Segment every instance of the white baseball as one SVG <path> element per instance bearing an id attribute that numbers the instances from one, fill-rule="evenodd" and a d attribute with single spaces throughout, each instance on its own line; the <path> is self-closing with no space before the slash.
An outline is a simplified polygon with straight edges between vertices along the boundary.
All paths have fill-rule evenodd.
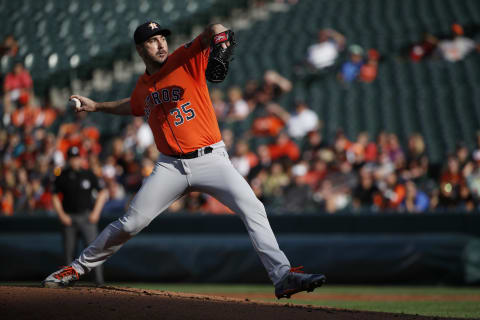
<path id="1" fill-rule="evenodd" d="M 69 100 L 69 106 L 72 107 L 73 107 L 77 110 L 79 110 L 81 106 L 81 104 L 80 100 L 76 98 L 71 98 L 73 99 Z"/>

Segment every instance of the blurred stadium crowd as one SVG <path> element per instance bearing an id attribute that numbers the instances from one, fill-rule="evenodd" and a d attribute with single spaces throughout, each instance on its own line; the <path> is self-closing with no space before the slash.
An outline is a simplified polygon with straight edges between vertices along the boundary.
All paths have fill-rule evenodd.
<path id="1" fill-rule="evenodd" d="M 477 148 L 472 150 L 459 140 L 455 152 L 445 155 L 443 163 L 432 163 L 427 155 L 425 138 L 419 133 L 412 133 L 403 146 L 395 133 L 383 131 L 372 137 L 365 131 L 349 138 L 342 128 L 338 128 L 333 139 L 323 137 L 322 120 L 306 101 L 297 100 L 293 105 L 282 105 L 280 98 L 294 88 L 296 81 L 317 81 L 326 73 L 335 72 L 340 87 L 358 81 L 369 83 L 374 82 L 383 59 L 376 49 L 366 50 L 357 45 L 346 46 L 345 37 L 331 28 L 319 31 L 317 43 L 313 43 L 305 54 L 305 61 L 297 65 L 294 78 L 288 79 L 275 70 L 267 70 L 261 79 L 253 79 L 240 86 L 211 89 L 211 98 L 233 165 L 248 180 L 257 196 L 266 206 L 270 214 L 294 213 L 379 212 L 440 212 L 446 210 L 478 211 L 480 203 L 480 133 L 476 136 Z M 2 75 L 3 87 L 0 111 L 0 214 L 5 216 L 54 214 L 52 204 L 52 183 L 65 165 L 67 150 L 76 145 L 80 150 L 84 167 L 92 169 L 96 175 L 104 180 L 110 196 L 103 213 L 115 216 L 121 215 L 144 178 L 151 173 L 158 155 L 150 129 L 142 118 L 131 118 L 131 122 L 115 137 L 105 137 L 89 116 L 53 107 L 48 97 L 36 97 L 33 90 L 34 84 L 28 70 L 20 62 L 14 63 L 10 72 Z M 425 35 L 424 40 L 409 47 L 405 56 L 414 61 L 430 58 L 441 59 L 448 63 L 460 60 L 468 54 L 478 49 L 478 45 L 471 39 L 464 36 L 462 27 L 457 24 L 452 26 L 452 36 L 440 40 L 433 35 Z M 231 213 L 228 209 L 206 194 L 192 193 L 175 202 L 168 210 L 219 214 Z M 0 50 L 2 56 L 15 61 L 19 47 L 13 35 L 6 37 Z M 342 50 L 348 50 L 348 58 L 337 68 L 332 69 Z"/>

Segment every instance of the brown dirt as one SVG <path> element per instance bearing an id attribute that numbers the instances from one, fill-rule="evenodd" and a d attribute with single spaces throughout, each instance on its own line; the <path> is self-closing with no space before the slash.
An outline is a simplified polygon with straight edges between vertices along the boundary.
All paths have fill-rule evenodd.
<path id="1" fill-rule="evenodd" d="M 61 289 L 51 289 L 35 287 L 22 287 L 0 286 L 0 319 L 49 319 L 114 320 L 125 319 L 229 319 L 258 319 L 267 320 L 300 319 L 349 320 L 353 319 L 364 320 L 396 319 L 403 320 L 412 320 L 443 319 L 436 317 L 426 317 L 412 315 L 357 311 L 294 305 L 286 303 L 280 304 L 261 302 L 253 302 L 248 299 L 241 299 L 193 294 L 186 294 L 152 290 L 128 289 L 113 287 L 102 288 L 82 287 L 76 287 Z"/>
<path id="2" fill-rule="evenodd" d="M 455 301 L 480 302 L 480 295 L 469 295 L 465 294 L 457 295 L 426 295 L 388 294 L 381 295 L 379 294 L 354 294 L 344 293 L 340 294 L 310 293 L 299 293 L 294 296 L 295 299 L 300 300 L 332 301 L 370 301 L 393 302 L 399 301 L 408 302 L 414 301 L 433 302 Z M 272 299 L 273 296 L 265 293 L 217 293 L 206 293 L 209 295 L 224 297 L 256 299 Z"/>

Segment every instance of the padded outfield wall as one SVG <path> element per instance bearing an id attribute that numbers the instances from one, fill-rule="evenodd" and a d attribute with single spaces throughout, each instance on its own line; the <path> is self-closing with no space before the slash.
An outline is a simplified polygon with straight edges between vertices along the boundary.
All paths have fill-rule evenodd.
<path id="1" fill-rule="evenodd" d="M 480 214 L 451 213 L 414 215 L 404 214 L 373 214 L 301 215 L 271 216 L 270 221 L 281 247 L 294 265 L 304 265 L 307 271 L 316 271 L 326 273 L 329 283 L 411 284 L 442 284 L 471 285 L 480 284 Z M 251 283 L 269 282 L 266 273 L 253 249 L 241 220 L 234 216 L 177 215 L 162 215 L 128 243 L 105 264 L 106 281 L 246 282 Z M 56 218 L 4 218 L 0 219 L 0 281 L 40 280 L 63 263 L 60 226 Z M 101 228 L 109 223 L 112 219 L 102 219 Z"/>

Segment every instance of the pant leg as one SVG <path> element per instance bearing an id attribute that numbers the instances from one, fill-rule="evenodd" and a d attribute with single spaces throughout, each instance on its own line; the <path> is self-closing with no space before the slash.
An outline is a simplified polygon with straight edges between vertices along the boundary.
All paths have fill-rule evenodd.
<path id="1" fill-rule="evenodd" d="M 98 235 L 98 225 L 89 222 L 88 218 L 91 212 L 86 212 L 81 218 L 78 223 L 79 230 L 82 236 L 85 246 L 85 247 L 91 244 L 95 239 Z M 103 268 L 102 264 L 94 268 L 95 278 L 96 285 L 100 285 L 104 284 Z"/>
<path id="2" fill-rule="evenodd" d="M 65 265 L 70 265 L 72 262 L 75 256 L 75 250 L 77 239 L 77 230 L 75 224 L 71 223 L 73 224 L 69 226 L 63 226 L 62 233 L 63 238 L 64 256 L 64 261 Z"/>
<path id="3" fill-rule="evenodd" d="M 132 201 L 125 215 L 107 226 L 93 242 L 81 253 L 80 257 L 73 262 L 72 266 L 81 274 L 88 272 L 92 269 L 104 263 L 107 259 L 121 248 L 123 244 L 143 229 L 157 216 L 166 209 L 177 199 L 184 193 L 188 185 L 184 169 L 180 161 L 169 157 L 161 156 L 152 173 L 144 182 L 142 186 Z"/>
<path id="4" fill-rule="evenodd" d="M 270 278 L 274 284 L 278 283 L 290 269 L 290 264 L 286 256 L 280 249 L 269 223 L 264 206 L 255 195 L 248 183 L 238 172 L 232 165 L 224 148 L 222 148 L 200 158 L 190 160 L 188 163 L 191 167 L 192 176 L 191 180 L 192 188 L 206 192 L 213 196 L 240 216 L 245 225 L 253 245 L 263 264 L 267 271 Z"/>

